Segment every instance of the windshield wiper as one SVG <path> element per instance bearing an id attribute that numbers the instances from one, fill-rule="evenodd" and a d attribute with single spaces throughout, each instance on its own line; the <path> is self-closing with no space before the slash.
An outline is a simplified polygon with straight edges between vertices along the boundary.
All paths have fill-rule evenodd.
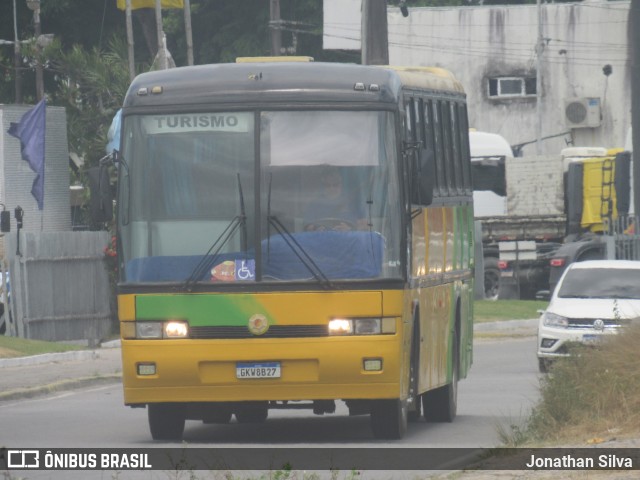
<path id="1" fill-rule="evenodd" d="M 213 266 L 218 259 L 220 251 L 239 228 L 242 228 L 241 233 L 241 245 L 244 253 L 247 249 L 246 213 L 241 183 L 239 173 L 237 177 L 240 205 L 240 215 L 235 216 L 229 223 L 220 235 L 216 239 L 208 250 L 203 256 L 195 267 L 191 274 L 184 283 L 183 288 L 186 291 L 191 291 L 193 286 L 203 275 L 208 270 Z"/>
<path id="2" fill-rule="evenodd" d="M 334 286 L 327 276 L 322 271 L 310 256 L 295 238 L 280 221 L 275 215 L 268 215 L 268 223 L 273 226 L 276 231 L 282 238 L 301 262 L 314 277 L 319 282 L 326 288 L 334 288 Z"/>
<path id="3" fill-rule="evenodd" d="M 269 227 L 273 226 L 277 233 L 283 238 L 285 242 L 300 261 L 316 280 L 326 288 L 334 288 L 333 284 L 317 265 L 309 254 L 305 250 L 295 238 L 286 228 L 275 215 L 271 215 L 272 173 L 269 179 L 269 185 L 267 203 L 267 253 L 269 256 L 270 244 L 270 231 Z"/>

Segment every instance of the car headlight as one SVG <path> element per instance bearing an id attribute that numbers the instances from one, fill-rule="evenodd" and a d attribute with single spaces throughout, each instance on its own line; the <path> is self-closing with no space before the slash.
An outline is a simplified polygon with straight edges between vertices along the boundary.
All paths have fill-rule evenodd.
<path id="1" fill-rule="evenodd" d="M 148 322 L 135 322 L 135 339 L 161 339 L 188 338 L 188 323 L 185 321 L 164 321 Z M 122 334 L 126 338 L 131 338 L 128 334 Z"/>
<path id="2" fill-rule="evenodd" d="M 566 317 L 549 312 L 545 312 L 543 316 L 543 323 L 545 326 L 558 327 L 567 327 L 569 323 Z"/>
<path id="3" fill-rule="evenodd" d="M 328 328 L 330 335 L 367 335 L 394 334 L 396 331 L 396 318 L 335 318 L 330 320 Z"/>

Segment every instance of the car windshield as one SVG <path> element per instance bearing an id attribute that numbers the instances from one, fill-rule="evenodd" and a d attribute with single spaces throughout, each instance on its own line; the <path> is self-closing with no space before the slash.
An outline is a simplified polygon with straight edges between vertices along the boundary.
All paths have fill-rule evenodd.
<path id="1" fill-rule="evenodd" d="M 585 269 L 577 268 L 568 271 L 561 284 L 558 291 L 558 297 L 563 298 L 604 298 L 627 299 L 640 299 L 640 269 L 603 268 Z"/>

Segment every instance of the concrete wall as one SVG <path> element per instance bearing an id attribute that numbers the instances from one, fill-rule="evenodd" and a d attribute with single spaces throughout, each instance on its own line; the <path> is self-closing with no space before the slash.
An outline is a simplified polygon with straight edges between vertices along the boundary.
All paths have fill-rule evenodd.
<path id="1" fill-rule="evenodd" d="M 22 117 L 33 106 L 23 105 L 0 105 L 0 200 L 11 213 L 11 229 L 15 232 L 16 226 L 13 211 L 16 206 L 21 206 L 24 211 L 23 231 L 28 232 L 51 231 L 66 231 L 71 230 L 69 181 L 69 159 L 67 137 L 66 113 L 64 107 L 47 107 L 46 114 L 45 159 L 45 177 L 43 211 L 38 210 L 37 202 L 30 192 L 36 175 L 21 155 L 20 140 L 7 133 L 11 122 L 19 122 Z"/>
<path id="2" fill-rule="evenodd" d="M 523 158 L 507 158 L 505 167 L 507 186 L 507 207 L 508 215 L 517 216 L 560 215 L 564 214 L 563 173 L 562 159 L 560 155 L 550 155 L 546 156 L 530 156 Z"/>
<path id="3" fill-rule="evenodd" d="M 464 85 L 468 95 L 470 126 L 479 130 L 501 134 L 513 145 L 536 140 L 536 97 L 497 100 L 488 96 L 488 78 L 499 76 L 536 76 L 535 46 L 538 33 L 537 9 L 536 5 L 496 6 L 445 7 L 439 8 L 409 7 L 410 15 L 404 18 L 397 7 L 388 7 L 388 30 L 390 63 L 396 65 L 439 66 L 451 70 Z M 622 147 L 631 121 L 631 104 L 630 65 L 628 57 L 627 24 L 630 1 L 587 1 L 579 3 L 544 4 L 542 8 L 542 22 L 545 45 L 542 68 L 542 137 L 560 134 L 569 130 L 565 122 L 564 99 L 576 97 L 595 97 L 601 100 L 602 122 L 601 127 L 572 129 L 569 134 L 542 142 L 542 154 L 557 154 L 571 141 L 577 146 Z M 325 45 L 335 48 L 357 48 L 360 42 L 360 16 L 352 13 L 358 0 L 325 0 Z M 524 155 L 536 155 L 535 143 L 522 148 Z M 603 74 L 604 65 L 611 65 L 612 73 L 608 77 Z"/>

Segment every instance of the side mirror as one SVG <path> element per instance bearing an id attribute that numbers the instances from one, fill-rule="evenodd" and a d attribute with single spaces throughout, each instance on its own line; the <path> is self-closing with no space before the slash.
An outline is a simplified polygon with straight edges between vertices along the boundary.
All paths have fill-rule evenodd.
<path id="1" fill-rule="evenodd" d="M 114 197 L 110 183 L 109 171 L 107 165 L 101 165 L 87 170 L 90 190 L 90 210 L 92 219 L 96 223 L 103 223 L 113 220 L 113 203 Z"/>
<path id="2" fill-rule="evenodd" d="M 433 151 L 423 148 L 419 148 L 417 152 L 417 161 L 411 170 L 411 204 L 427 206 L 433 202 L 433 198 L 435 174 L 435 159 Z"/>

